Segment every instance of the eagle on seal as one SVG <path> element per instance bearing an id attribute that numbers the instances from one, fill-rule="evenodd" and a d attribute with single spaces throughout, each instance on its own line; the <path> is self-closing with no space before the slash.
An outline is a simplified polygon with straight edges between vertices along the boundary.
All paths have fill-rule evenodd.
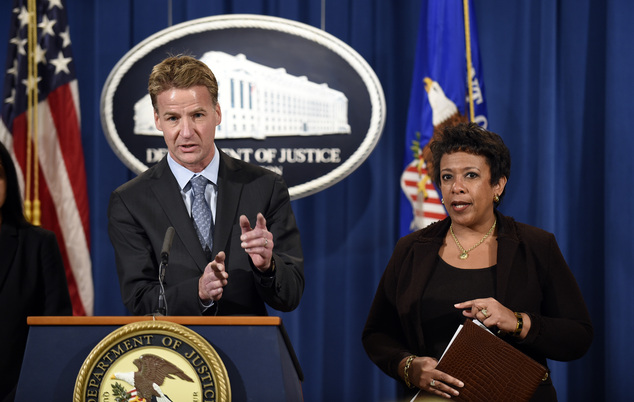
<path id="1" fill-rule="evenodd" d="M 138 369 L 138 371 L 130 372 L 118 372 L 113 375 L 113 378 L 124 381 L 136 388 L 137 396 L 138 399 L 152 400 L 152 397 L 157 397 L 157 401 L 171 401 L 161 390 L 160 387 L 164 382 L 166 378 L 173 379 L 177 377 L 185 381 L 194 382 L 190 377 L 185 374 L 182 370 L 172 363 L 156 355 L 150 354 L 143 354 L 132 362 Z"/>

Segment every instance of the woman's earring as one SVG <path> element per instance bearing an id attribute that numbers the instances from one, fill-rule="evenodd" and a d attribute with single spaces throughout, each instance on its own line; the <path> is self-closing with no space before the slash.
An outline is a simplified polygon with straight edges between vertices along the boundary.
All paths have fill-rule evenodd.
<path id="1" fill-rule="evenodd" d="M 500 199 L 498 195 L 496 193 L 493 198 L 494 202 L 497 203 L 501 200 Z"/>
<path id="2" fill-rule="evenodd" d="M 444 198 L 441 198 L 441 204 L 445 205 L 444 204 Z"/>

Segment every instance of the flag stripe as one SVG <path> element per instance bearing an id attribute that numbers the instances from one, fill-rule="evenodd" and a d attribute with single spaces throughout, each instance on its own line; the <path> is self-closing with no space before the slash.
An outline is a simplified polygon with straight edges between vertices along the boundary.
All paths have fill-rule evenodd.
<path id="1" fill-rule="evenodd" d="M 40 164 L 43 168 L 43 175 L 39 176 L 45 178 L 52 196 L 52 204 L 56 207 L 47 211 L 52 215 L 57 217 L 61 223 L 61 238 L 64 242 L 59 246 L 66 248 L 71 269 L 77 283 L 79 295 L 84 306 L 92 306 L 93 302 L 92 277 L 92 272 L 83 272 L 86 266 L 90 267 L 90 259 L 88 243 L 87 224 L 83 224 L 78 207 L 77 198 L 73 195 L 79 190 L 70 183 L 69 172 L 83 170 L 68 164 L 63 156 L 59 140 L 68 134 L 60 135 L 57 131 L 49 106 L 52 102 L 44 102 L 39 105 L 42 128 L 40 132 L 42 145 L 39 149 Z M 78 199 L 83 201 L 87 204 L 82 208 L 88 213 L 87 199 L 83 197 Z M 85 308 L 87 314 L 92 315 L 92 308 Z M 85 174 L 84 177 L 84 194 L 85 192 Z M 83 157 L 81 161 L 83 167 Z"/>
<path id="2" fill-rule="evenodd" d="M 423 217 L 428 218 L 431 220 L 441 220 L 445 218 L 446 216 L 446 214 L 442 213 L 434 213 L 426 211 L 425 211 L 423 215 Z"/>
<path id="3" fill-rule="evenodd" d="M 75 209 L 79 211 L 84 232 L 88 243 L 89 233 L 89 226 L 88 205 L 85 170 L 75 168 L 78 166 L 84 166 L 84 161 L 83 152 L 80 142 L 71 140 L 74 138 L 80 138 L 79 124 L 75 109 L 73 106 L 73 99 L 69 85 L 64 85 L 51 92 L 48 98 L 48 103 L 52 117 L 54 121 L 53 127 L 55 127 L 58 133 L 64 134 L 54 136 L 59 142 L 59 147 L 63 156 L 65 168 L 64 170 L 68 175 L 70 184 L 70 188 L 65 189 L 72 191 L 76 205 Z"/>
<path id="4" fill-rule="evenodd" d="M 68 287 L 73 307 L 73 315 L 86 315 L 84 304 L 81 299 L 75 279 L 75 274 L 73 273 L 68 251 L 64 240 L 63 231 L 57 218 L 56 212 L 53 206 L 53 201 L 48 187 L 44 180 L 39 187 L 42 210 L 42 226 L 54 232 L 57 238 L 65 269 Z M 40 177 L 43 177 L 43 171 L 41 163 L 40 166 Z"/>

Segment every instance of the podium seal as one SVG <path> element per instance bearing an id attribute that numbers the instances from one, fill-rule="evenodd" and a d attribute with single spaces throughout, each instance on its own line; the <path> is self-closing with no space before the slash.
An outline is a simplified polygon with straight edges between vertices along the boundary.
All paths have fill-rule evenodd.
<path id="1" fill-rule="evenodd" d="M 172 322 L 156 320 L 136 322 L 119 328 L 104 338 L 91 352 L 83 363 L 76 380 L 73 399 L 74 402 L 108 402 L 158 401 L 231 402 L 231 391 L 227 371 L 220 357 L 210 344 L 198 334 L 184 326 Z"/>

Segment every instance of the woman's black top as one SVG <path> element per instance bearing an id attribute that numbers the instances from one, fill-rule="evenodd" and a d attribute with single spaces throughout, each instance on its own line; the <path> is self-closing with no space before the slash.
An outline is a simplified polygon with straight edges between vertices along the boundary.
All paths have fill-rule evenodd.
<path id="1" fill-rule="evenodd" d="M 495 297 L 496 281 L 496 265 L 490 267 L 478 269 L 465 269 L 453 267 L 438 256 L 435 269 L 423 293 L 421 310 L 423 331 L 427 348 L 427 355 L 439 359 L 453 336 L 459 325 L 463 324 L 466 318 L 462 314 L 462 310 L 456 309 L 453 304 L 480 298 Z"/>

